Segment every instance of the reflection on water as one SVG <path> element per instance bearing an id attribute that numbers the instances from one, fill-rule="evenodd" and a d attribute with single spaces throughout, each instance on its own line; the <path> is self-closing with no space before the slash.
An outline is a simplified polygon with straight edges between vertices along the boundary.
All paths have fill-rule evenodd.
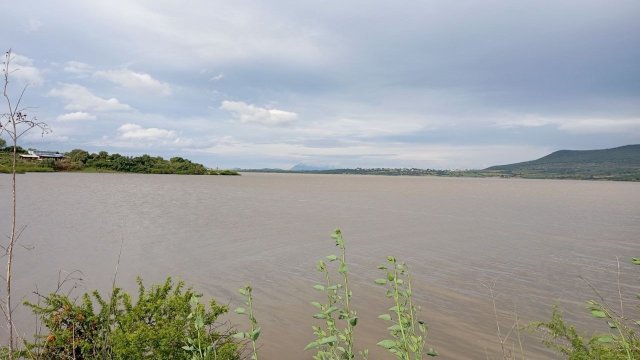
<path id="1" fill-rule="evenodd" d="M 249 281 L 253 285 L 258 318 L 263 329 L 262 352 L 265 359 L 302 359 L 311 357 L 301 349 L 312 339 L 313 307 L 308 303 L 321 297 L 311 286 L 320 278 L 314 270 L 315 260 L 334 251 L 329 234 L 336 226 L 344 229 L 354 285 L 354 304 L 361 317 L 355 333 L 359 347 L 369 347 L 373 360 L 383 356 L 374 346 L 384 335 L 385 323 L 376 316 L 389 307 L 382 289 L 371 283 L 377 276 L 376 266 L 389 254 L 409 262 L 415 283 L 415 293 L 430 327 L 430 342 L 436 346 L 443 359 L 497 358 L 499 346 L 495 337 L 495 320 L 486 285 L 494 283 L 503 328 L 511 328 L 514 309 L 523 322 L 549 317 L 551 304 L 561 304 L 572 321 L 591 326 L 597 324 L 584 315 L 584 301 L 594 296 L 579 275 L 616 301 L 616 256 L 624 261 L 640 252 L 640 183 L 497 179 L 458 179 L 423 177 L 378 177 L 325 175 L 245 174 L 241 177 L 224 177 L 112 174 L 29 174 L 19 176 L 19 222 L 28 226 L 21 241 L 36 248 L 19 252 L 16 261 L 16 291 L 27 298 L 36 285 L 41 291 L 54 286 L 59 269 L 83 271 L 82 290 L 110 288 L 121 242 L 125 245 L 117 274 L 120 284 L 133 290 L 135 275 L 156 282 L 169 275 L 180 278 L 222 302 L 240 303 L 234 291 Z M 628 304 L 637 290 L 637 270 L 623 263 L 620 277 Z M 551 358 L 534 337 L 525 333 L 525 350 L 530 360 Z M 1 175 L 0 195 L 6 205 L 10 203 L 9 176 Z M 5 205 L 0 212 L 0 232 L 9 233 L 8 209 Z M 19 315 L 23 332 L 32 332 L 33 318 L 24 312 Z"/>

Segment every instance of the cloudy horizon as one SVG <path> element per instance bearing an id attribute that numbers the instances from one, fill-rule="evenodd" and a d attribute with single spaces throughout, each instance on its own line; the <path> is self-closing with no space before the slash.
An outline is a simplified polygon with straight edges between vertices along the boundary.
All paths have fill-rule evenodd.
<path id="1" fill-rule="evenodd" d="M 19 3 L 4 2 L 0 7 L 5 15 L 0 37 L 3 50 L 13 50 L 11 82 L 13 93 L 28 83 L 25 101 L 31 112 L 54 131 L 44 136 L 33 132 L 21 141 L 24 147 L 63 151 L 80 148 L 94 152 L 102 150 L 129 155 L 183 156 L 211 167 L 234 168 L 288 168 L 296 164 L 336 167 L 407 167 L 449 169 L 484 168 L 493 165 L 530 160 L 560 149 L 597 149 L 640 143 L 640 32 L 637 28 L 640 6 L 637 1 L 470 1 L 372 2 L 236 1 L 193 1 L 188 4 L 166 1 L 75 1 L 51 2 L 29 0 Z"/>

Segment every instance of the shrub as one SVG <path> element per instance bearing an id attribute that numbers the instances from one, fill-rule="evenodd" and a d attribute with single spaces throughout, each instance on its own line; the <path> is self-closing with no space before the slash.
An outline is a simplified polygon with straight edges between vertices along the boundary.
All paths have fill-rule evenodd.
<path id="1" fill-rule="evenodd" d="M 637 332 L 640 325 L 640 320 L 632 320 L 624 316 L 621 308 L 619 312 L 607 305 L 602 298 L 600 301 L 593 300 L 587 301 L 588 309 L 593 317 L 605 321 L 609 328 L 609 332 L 593 335 L 587 340 L 579 334 L 575 327 L 566 323 L 560 310 L 554 307 L 551 320 L 547 322 L 537 322 L 530 325 L 544 333 L 545 337 L 543 344 L 561 354 L 565 355 L 567 360 L 586 360 L 590 359 L 609 360 L 629 360 L 640 359 L 640 337 Z M 632 263 L 640 266 L 640 258 L 633 258 Z"/>
<path id="2" fill-rule="evenodd" d="M 36 337 L 35 341 L 26 343 L 26 348 L 22 355 L 42 359 L 95 359 L 99 358 L 120 359 L 192 359 L 191 354 L 183 349 L 186 339 L 197 338 L 203 342 L 215 346 L 215 350 L 206 358 L 224 360 L 238 359 L 238 345 L 232 341 L 228 334 L 215 331 L 214 324 L 219 316 L 227 312 L 227 307 L 218 305 L 213 299 L 207 308 L 192 299 L 199 296 L 181 282 L 174 284 L 169 277 L 163 284 L 146 289 L 141 279 L 138 279 L 138 299 L 133 303 L 131 295 L 118 288 L 114 288 L 110 297 L 106 299 L 97 291 L 82 296 L 82 300 L 78 303 L 67 296 L 55 293 L 43 298 L 41 304 L 26 303 L 40 319 L 48 330 L 47 334 Z M 197 314 L 201 326 L 196 327 L 192 326 L 193 314 Z"/>

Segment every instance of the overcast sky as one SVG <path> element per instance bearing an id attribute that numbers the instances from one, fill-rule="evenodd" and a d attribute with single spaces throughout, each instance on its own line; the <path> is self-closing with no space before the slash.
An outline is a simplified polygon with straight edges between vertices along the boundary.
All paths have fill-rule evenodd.
<path id="1" fill-rule="evenodd" d="M 589 149 L 611 147 L 640 142 L 640 1 L 575 1 L 553 0 L 455 1 L 354 1 L 210 1 L 109 0 L 111 1 L 1 1 L 0 46 L 14 51 L 12 82 L 14 92 L 28 82 L 25 104 L 36 108 L 30 111 L 54 131 L 43 137 L 33 131 L 22 144 L 44 150 L 68 151 L 74 148 L 134 155 L 184 156 L 212 167 L 290 167 L 298 163 L 339 167 L 478 168 L 536 158 L 558 149 Z"/>

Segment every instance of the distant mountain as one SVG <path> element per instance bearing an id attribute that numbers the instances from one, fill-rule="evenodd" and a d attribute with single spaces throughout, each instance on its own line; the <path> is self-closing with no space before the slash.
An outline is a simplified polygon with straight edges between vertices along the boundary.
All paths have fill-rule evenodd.
<path id="1" fill-rule="evenodd" d="M 300 163 L 301 164 L 297 164 L 290 168 L 290 171 L 298 172 L 317 171 L 323 171 L 330 170 L 334 169 L 334 168 L 327 166 L 317 166 Z"/>
<path id="2" fill-rule="evenodd" d="M 633 180 L 640 180 L 640 144 L 607 149 L 595 150 L 560 150 L 536 160 L 506 165 L 493 166 L 486 169 L 488 171 L 500 171 L 517 176 L 530 177 L 542 177 L 590 179 Z"/>

